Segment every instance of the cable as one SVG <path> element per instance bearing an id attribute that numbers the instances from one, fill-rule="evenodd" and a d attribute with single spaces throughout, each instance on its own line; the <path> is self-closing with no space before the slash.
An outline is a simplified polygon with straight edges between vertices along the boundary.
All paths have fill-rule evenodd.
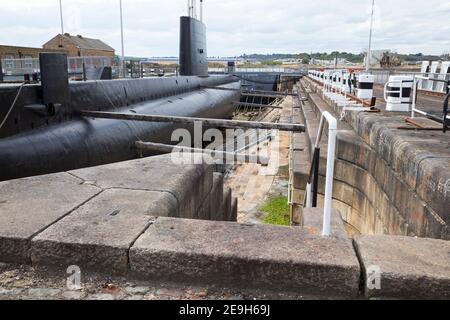
<path id="1" fill-rule="evenodd" d="M 5 124 L 15 106 L 17 102 L 22 90 L 24 86 L 24 85 L 28 83 L 28 81 L 24 82 L 23 82 L 19 88 L 19 89 L 16 96 L 5 117 L 0 125 L 0 131 L 2 128 Z"/>

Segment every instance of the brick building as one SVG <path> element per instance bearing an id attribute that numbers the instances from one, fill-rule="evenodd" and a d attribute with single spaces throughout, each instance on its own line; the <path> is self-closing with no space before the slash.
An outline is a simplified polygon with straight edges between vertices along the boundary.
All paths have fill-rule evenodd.
<path id="1" fill-rule="evenodd" d="M 59 34 L 49 41 L 43 45 L 43 49 L 48 50 L 59 50 L 63 49 L 67 51 L 69 57 L 86 56 L 86 57 L 93 56 L 111 57 L 112 59 L 115 55 L 115 50 L 111 47 L 102 41 L 97 39 L 87 38 L 80 35 L 74 36 L 66 33 L 63 35 Z"/>

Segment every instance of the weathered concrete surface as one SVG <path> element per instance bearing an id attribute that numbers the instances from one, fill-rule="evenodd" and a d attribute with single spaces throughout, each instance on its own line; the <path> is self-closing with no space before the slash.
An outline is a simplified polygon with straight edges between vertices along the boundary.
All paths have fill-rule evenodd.
<path id="1" fill-rule="evenodd" d="M 361 260 L 365 277 L 365 291 L 366 297 L 421 299 L 450 299 L 450 242 L 441 240 L 390 236 L 364 236 L 356 239 L 355 244 Z M 369 289 L 368 284 L 376 285 L 369 273 L 376 266 L 381 270 L 381 280 L 379 289 Z"/>
<path id="2" fill-rule="evenodd" d="M 350 240 L 335 237 L 323 238 L 300 228 L 292 228 L 263 225 L 245 225 L 234 223 L 184 220 L 182 219 L 158 218 L 156 222 L 138 239 L 130 251 L 130 265 L 132 272 L 141 276 L 160 278 L 178 279 L 214 283 L 226 283 L 230 285 L 263 287 L 281 290 L 290 289 L 304 293 L 317 294 L 324 293 L 328 296 L 356 297 L 359 291 L 360 267 Z"/>
<path id="3" fill-rule="evenodd" d="M 154 220 L 156 216 L 168 216 L 177 209 L 177 201 L 171 194 L 163 192 L 111 189 L 105 191 L 101 194 L 40 234 L 33 239 L 31 247 L 31 257 L 33 265 L 44 264 L 50 264 L 65 267 L 75 265 L 85 268 L 101 270 L 111 270 L 117 272 L 126 272 L 128 263 L 128 250 L 134 242 L 148 227 Z"/>
<path id="4" fill-rule="evenodd" d="M 166 155 L 63 173 L 10 181 L 0 183 L 0 262 L 21 262 L 39 264 L 52 264 L 61 266 L 76 265 L 123 272 L 127 270 L 128 258 L 128 250 L 134 242 L 146 229 L 154 217 L 161 216 L 179 217 L 193 219 L 209 219 L 212 211 L 217 219 L 230 220 L 231 200 L 227 199 L 227 209 L 223 211 L 223 178 L 216 175 L 216 183 L 214 191 L 212 166 L 203 164 L 197 165 L 173 164 L 170 155 Z"/>
<path id="5" fill-rule="evenodd" d="M 315 234 L 320 235 L 322 234 L 323 224 L 324 210 L 321 208 L 305 208 L 302 210 L 303 220 L 303 227 L 307 229 L 311 233 Z M 332 236 L 343 239 L 349 239 L 346 231 L 345 226 L 340 213 L 339 210 L 332 210 L 331 222 L 332 232 Z"/>
<path id="6" fill-rule="evenodd" d="M 102 191 L 99 187 L 83 184 L 82 181 L 66 173 L 1 182 L 0 183 L 0 260 L 4 262 L 29 262 L 30 239 L 49 226 L 70 213 L 78 207 Z"/>
<path id="7" fill-rule="evenodd" d="M 213 169 L 212 165 L 201 164 L 197 165 L 191 164 L 183 164 L 175 165 L 171 160 L 170 155 L 160 156 L 96 167 L 69 172 L 83 180 L 94 184 L 103 189 L 115 188 L 151 191 L 168 192 L 172 194 L 178 200 L 178 213 L 172 213 L 172 217 L 180 217 L 181 213 L 184 218 L 195 218 L 197 211 L 202 205 L 204 200 L 211 191 L 213 180 Z"/>
<path id="8" fill-rule="evenodd" d="M 82 290 L 69 290 L 64 280 L 67 275 L 66 270 L 60 271 L 41 266 L 37 267 L 0 264 L 0 301 L 45 300 L 143 300 L 188 300 L 193 301 L 202 300 L 244 300 L 248 301 L 269 300 L 316 300 L 322 297 L 309 296 L 288 292 L 275 292 L 268 288 L 261 290 L 221 287 L 204 285 L 200 286 L 156 280 L 135 279 L 131 277 L 116 276 L 106 273 L 99 273 L 83 270 L 82 277 Z"/>
<path id="9" fill-rule="evenodd" d="M 232 190 L 228 188 L 224 190 L 223 201 L 222 207 L 224 211 L 224 215 L 225 219 L 222 221 L 233 221 L 232 212 Z"/>
<path id="10" fill-rule="evenodd" d="M 223 203 L 224 187 L 224 179 L 222 174 L 214 173 L 213 179 L 213 183 L 212 192 L 209 200 L 210 204 L 210 208 L 216 208 L 218 205 Z M 224 214 L 224 208 L 220 205 L 215 211 L 211 210 L 210 214 L 211 214 L 208 220 L 219 221 L 223 220 Z"/>

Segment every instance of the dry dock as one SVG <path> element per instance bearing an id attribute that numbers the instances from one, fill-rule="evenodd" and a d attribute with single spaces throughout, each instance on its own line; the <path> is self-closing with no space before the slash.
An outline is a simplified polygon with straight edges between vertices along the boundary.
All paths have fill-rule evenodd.
<path id="1" fill-rule="evenodd" d="M 295 99 L 293 122 L 307 125 L 306 134 L 294 133 L 294 199 L 298 204 L 296 214 L 300 226 L 285 227 L 236 223 L 238 208 L 230 190 L 225 188 L 222 175 L 216 172 L 213 165 L 175 165 L 168 155 L 142 159 L 0 183 L 0 263 L 19 263 L 35 268 L 49 268 L 65 279 L 67 267 L 78 266 L 83 273 L 98 272 L 119 283 L 124 277 L 133 283 L 169 281 L 178 283 L 177 289 L 186 286 L 194 288 L 212 286 L 228 288 L 225 292 L 264 292 L 255 296 L 263 298 L 266 291 L 276 292 L 277 297 L 293 292 L 295 297 L 346 298 L 431 298 L 444 299 L 450 297 L 449 186 L 450 156 L 448 136 L 438 132 L 431 133 L 403 131 L 396 128 L 405 121 L 402 114 L 386 114 L 348 113 L 339 125 L 333 211 L 331 237 L 322 237 L 322 208 L 301 210 L 305 174 L 320 116 L 325 111 L 340 115 L 339 107 L 322 96 L 320 86 L 306 78 L 296 86 L 302 99 Z M 30 288 L 15 287 L 12 280 L 5 296 L 15 296 L 11 290 L 17 289 L 17 296 L 33 297 Z M 381 288 L 371 286 L 374 267 L 380 272 Z M 109 298 L 123 299 L 124 295 L 110 287 Z M 1 265 L 0 283 L 10 269 L 9 265 Z M 55 288 L 55 298 L 61 298 L 61 289 Z M 142 298 L 149 294 L 149 290 L 136 294 Z M 193 298 L 204 299 L 209 296 L 193 294 Z M 322 173 L 327 159 L 322 155 Z"/>

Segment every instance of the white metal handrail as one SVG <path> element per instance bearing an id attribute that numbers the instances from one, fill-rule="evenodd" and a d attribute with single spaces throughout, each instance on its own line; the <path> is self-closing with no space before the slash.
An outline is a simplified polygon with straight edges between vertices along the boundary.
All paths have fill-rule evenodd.
<path id="1" fill-rule="evenodd" d="M 326 237 L 331 235 L 331 216 L 333 196 L 334 171 L 335 165 L 335 157 L 337 137 L 337 120 L 328 112 L 324 112 L 321 116 L 318 134 L 315 146 L 319 149 L 325 127 L 325 122 L 328 122 L 328 150 L 327 157 L 326 180 L 325 186 L 324 209 L 323 228 L 322 235 Z M 311 207 L 312 202 L 311 183 L 308 183 L 306 190 L 306 208 Z"/>

